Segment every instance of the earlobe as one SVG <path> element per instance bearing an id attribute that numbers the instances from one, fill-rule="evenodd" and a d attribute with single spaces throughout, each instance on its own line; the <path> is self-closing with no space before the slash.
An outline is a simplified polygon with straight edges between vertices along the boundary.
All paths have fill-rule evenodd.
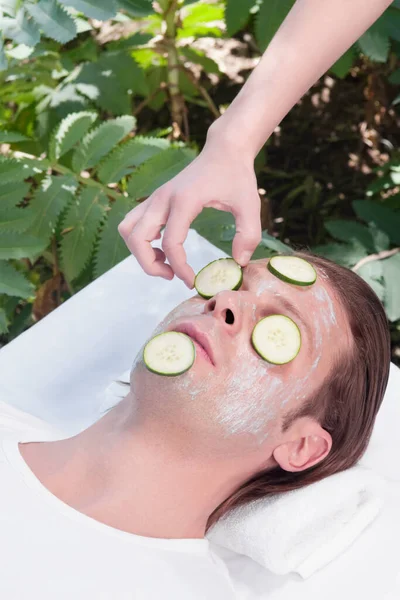
<path id="1" fill-rule="evenodd" d="M 274 458 L 281 468 L 287 471 L 294 472 L 302 471 L 315 465 L 322 461 L 329 453 L 331 448 L 332 442 L 330 434 L 321 428 L 321 432 L 318 434 L 307 435 L 296 440 L 286 442 L 277 447 L 272 453 Z"/>

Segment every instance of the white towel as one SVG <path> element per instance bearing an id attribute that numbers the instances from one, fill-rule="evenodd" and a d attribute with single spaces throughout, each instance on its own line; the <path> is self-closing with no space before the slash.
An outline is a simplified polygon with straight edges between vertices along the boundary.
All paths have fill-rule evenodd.
<path id="1" fill-rule="evenodd" d="M 210 541 L 251 558 L 264 567 L 277 574 L 296 572 L 305 579 L 334 559 L 347 549 L 368 525 L 375 519 L 383 505 L 386 483 L 383 478 L 370 470 L 357 465 L 347 470 L 300 489 L 269 496 L 233 510 L 218 521 L 208 532 L 206 536 Z"/>

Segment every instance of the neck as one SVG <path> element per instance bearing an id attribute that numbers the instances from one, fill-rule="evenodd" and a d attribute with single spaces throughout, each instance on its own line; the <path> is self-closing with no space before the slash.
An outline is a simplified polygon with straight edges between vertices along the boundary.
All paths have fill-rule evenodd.
<path id="1" fill-rule="evenodd" d="M 87 429 L 74 437 L 59 441 L 25 444 L 20 446 L 21 454 L 43 484 L 56 496 L 77 510 L 112 527 L 147 537 L 168 538 L 202 538 L 205 534 L 209 515 L 248 478 L 256 471 L 255 456 L 226 456 L 215 459 L 210 452 L 206 455 L 199 453 L 191 437 L 180 428 L 172 432 L 156 420 L 140 421 L 133 407 L 133 398 L 129 393 L 116 407 Z"/>

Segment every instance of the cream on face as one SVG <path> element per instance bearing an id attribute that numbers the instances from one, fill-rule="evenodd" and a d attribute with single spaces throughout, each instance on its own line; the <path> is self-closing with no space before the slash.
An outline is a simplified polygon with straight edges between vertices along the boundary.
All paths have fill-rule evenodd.
<path id="1" fill-rule="evenodd" d="M 295 408 L 318 387 L 330 369 L 332 347 L 341 343 L 345 317 L 333 294 L 326 276 L 318 277 L 315 284 L 305 289 L 281 281 L 266 269 L 267 260 L 253 261 L 244 269 L 242 287 L 237 291 L 224 291 L 208 300 L 195 296 L 179 305 L 161 322 L 152 336 L 182 322 L 191 321 L 207 332 L 211 342 L 222 359 L 215 370 L 203 359 L 197 357 L 191 370 L 178 377 L 172 378 L 162 386 L 185 398 L 185 419 L 201 419 L 209 429 L 225 439 L 244 434 L 251 436 L 255 446 L 262 444 L 266 439 L 279 434 L 281 418 L 288 408 Z M 251 344 L 251 333 L 257 321 L 270 314 L 283 314 L 293 319 L 301 330 L 302 346 L 296 359 L 284 365 L 274 365 L 265 361 L 256 353 Z M 233 312 L 234 324 L 228 323 L 225 317 L 227 308 Z M 293 305 L 298 314 L 290 310 L 289 304 Z"/>

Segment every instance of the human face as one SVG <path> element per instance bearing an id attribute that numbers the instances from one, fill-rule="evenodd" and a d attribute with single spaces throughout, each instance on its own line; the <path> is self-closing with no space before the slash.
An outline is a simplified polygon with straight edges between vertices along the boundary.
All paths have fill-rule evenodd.
<path id="1" fill-rule="evenodd" d="M 201 420 L 208 431 L 213 431 L 225 439 L 243 435 L 248 436 L 259 445 L 279 436 L 283 416 L 290 410 L 297 407 L 317 389 L 328 374 L 335 358 L 351 345 L 351 335 L 349 325 L 343 309 L 336 298 L 326 273 L 317 268 L 317 282 L 312 286 L 302 287 L 283 282 L 267 270 L 268 258 L 250 262 L 243 270 L 243 283 L 238 291 L 222 291 L 207 301 L 197 295 L 177 306 L 164 320 L 153 335 L 165 331 L 184 331 L 195 338 L 203 335 L 203 347 L 208 348 L 208 354 L 197 345 L 195 362 L 190 370 L 180 376 L 168 378 L 148 373 L 147 377 L 162 387 L 164 400 L 171 393 L 183 402 L 186 426 L 194 416 L 197 426 Z M 272 314 L 281 314 L 289 317 L 299 326 L 302 341 L 299 353 L 291 362 L 281 365 L 274 365 L 263 360 L 254 349 L 251 342 L 252 330 L 261 319 Z"/>

